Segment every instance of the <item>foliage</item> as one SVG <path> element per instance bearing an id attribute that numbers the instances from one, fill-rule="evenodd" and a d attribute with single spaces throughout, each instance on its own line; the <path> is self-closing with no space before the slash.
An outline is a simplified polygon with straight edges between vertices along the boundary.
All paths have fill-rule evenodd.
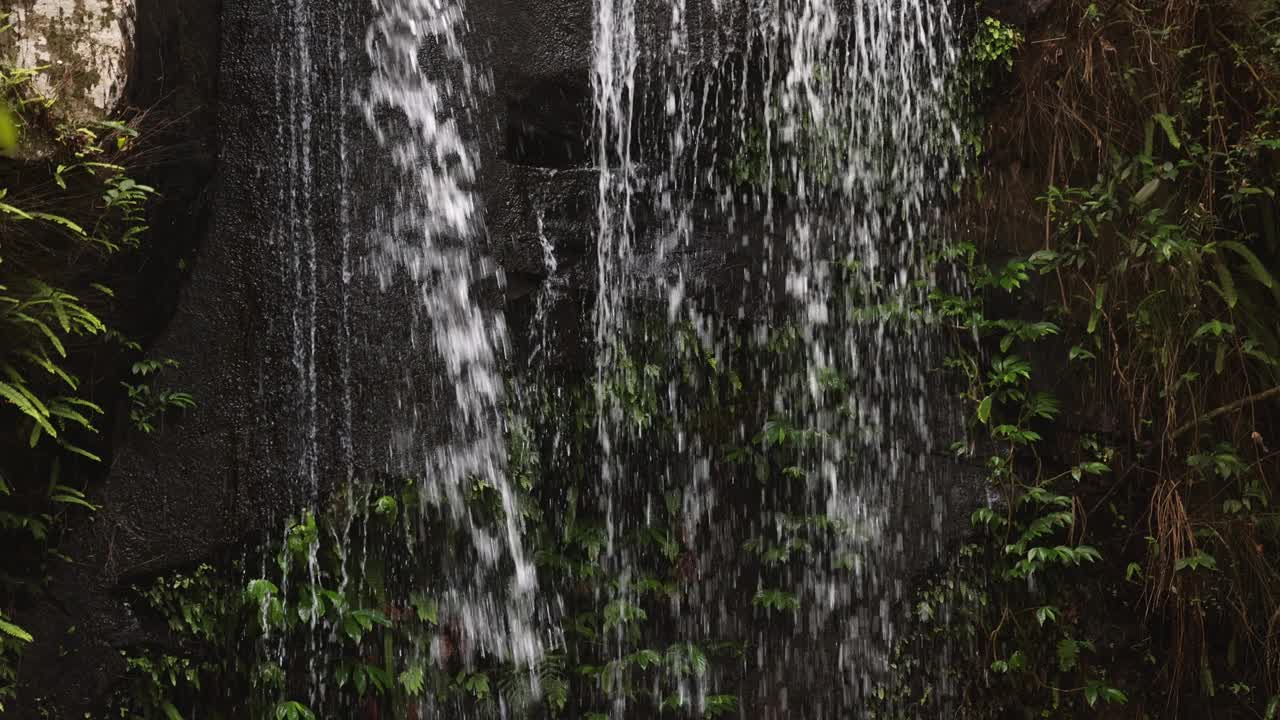
<path id="1" fill-rule="evenodd" d="M 964 546 L 917 602 L 915 628 L 899 649 L 899 681 L 881 688 L 885 715 L 915 704 L 958 702 L 968 717 L 1086 716 L 1107 705 L 1116 717 L 1197 716 L 1264 717 L 1277 706 L 1277 571 L 1268 560 L 1280 538 L 1272 502 L 1277 467 L 1265 429 L 1274 425 L 1280 351 L 1276 182 L 1277 10 L 1275 3 L 1225 3 L 1209 8 L 1173 0 L 1109 6 L 1072 2 L 1023 50 L 1009 108 L 994 114 L 978 147 L 992 148 L 967 188 L 974 239 L 951 250 L 968 261 L 972 294 L 934 293 L 933 306 L 957 331 L 957 349 L 948 366 L 964 379 L 976 440 L 956 444 L 957 454 L 981 461 L 1003 504 L 973 513 L 981 541 Z M 1029 198 L 1001 180 L 1010 157 L 1043 160 L 1045 190 Z M 1029 235 L 1014 220 L 1026 202 L 1039 202 L 1043 226 Z M 941 646 L 983 661 L 938 667 L 928 660 Z M 1020 127 L 1030 142 L 1020 147 L 1004 134 Z M 1023 249 L 1010 258 L 1009 243 L 1024 238 Z"/>
<path id="2" fill-rule="evenodd" d="M 1030 38 L 992 18 L 978 23 L 962 91 L 1012 99 L 969 130 L 966 151 L 983 163 L 961 187 L 966 235 L 939 258 L 964 264 L 965 290 L 933 292 L 926 307 L 858 302 L 878 296 L 864 285 L 847 289 L 851 318 L 902 323 L 931 318 L 954 332 L 948 369 L 968 410 L 969 437 L 952 447 L 958 460 L 979 467 L 999 501 L 972 513 L 973 535 L 908 603 L 911 623 L 875 696 L 878 717 L 1275 716 L 1280 690 L 1276 544 L 1274 427 L 1280 345 L 1275 161 L 1280 144 L 1275 105 L 1280 15 L 1272 3 L 1202 6 L 1168 0 L 1113 5 L 1072 2 Z M 764 394 L 749 367 L 791 367 L 797 333 L 785 327 L 754 347 L 707 343 L 705 329 L 682 328 L 676 344 L 652 342 L 661 329 L 639 327 L 615 346 L 616 367 L 571 392 L 527 395 L 511 423 L 511 469 L 543 592 L 559 599 L 563 633 L 535 667 L 517 667 L 469 647 L 440 587 L 447 561 L 466 567 L 471 551 L 420 491 L 419 478 L 366 478 L 337 492 L 334 508 L 297 515 L 246 577 L 174 576 L 141 593 L 175 633 L 207 650 L 130 658 L 133 682 L 120 707 L 153 718 L 189 715 L 215 687 L 245 716 L 276 718 L 406 716 L 427 705 L 441 713 L 600 718 L 619 705 L 650 715 L 713 716 L 746 711 L 743 657 L 786 657 L 768 635 L 795 631 L 812 601 L 800 579 L 814 566 L 854 573 L 862 532 L 795 499 L 811 479 L 815 446 L 854 440 L 802 425 Z M 716 517 L 718 537 L 707 537 L 685 491 L 695 481 L 664 464 L 692 427 L 709 448 L 707 476 L 779 511 L 765 518 Z M 804 378 L 822 411 L 855 415 L 856 380 L 828 371 Z M 714 629 L 681 624 L 678 608 L 717 581 L 738 591 L 725 594 L 724 623 Z M 747 187 L 769 182 L 767 150 L 751 129 L 729 171 Z M 127 388 L 139 429 L 188 397 Z M 476 478 L 469 497 L 474 515 L 497 526 L 502 510 L 495 488 Z M 726 536 L 748 569 L 708 567 L 709 542 Z M 603 421 L 624 429 L 612 439 L 634 451 L 601 458 L 596 441 Z M 650 479 L 641 495 L 618 498 L 610 473 Z M 1000 183 L 1009 164 L 1039 160 L 1044 174 Z M 604 498 L 632 507 L 643 520 L 610 517 Z M 421 536 L 450 547 L 450 557 L 413 544 Z M 337 692 L 315 694 L 313 676 L 323 677 Z M 1033 233 L 1016 223 L 1035 216 Z"/>
<path id="3" fill-rule="evenodd" d="M 1000 64 L 1007 70 L 1013 70 L 1016 50 L 1025 42 L 1022 33 L 1016 28 L 993 17 L 984 17 L 971 42 L 970 57 L 979 64 Z"/>
<path id="4" fill-rule="evenodd" d="M 709 654 L 693 644 L 676 644 L 664 651 L 641 649 L 612 660 L 584 655 L 613 628 L 636 638 L 648 616 L 639 606 L 617 600 L 576 616 L 574 630 L 593 640 L 577 647 L 553 649 L 532 668 L 513 667 L 482 655 L 466 661 L 456 618 L 449 617 L 405 562 L 411 557 L 395 515 L 384 512 L 393 496 L 374 493 L 349 510 L 368 525 L 339 546 L 332 531 L 345 522 L 337 518 L 308 515 L 293 519 L 272 564 L 284 572 L 283 579 L 254 578 L 235 591 L 236 571 L 220 573 L 205 565 L 188 575 L 165 576 L 137 592 L 150 608 L 164 618 L 186 652 L 129 657 L 129 682 L 118 691 L 110 717 L 187 718 L 198 708 L 216 705 L 240 716 L 297 718 L 382 712 L 405 718 L 422 704 L 497 717 L 499 701 L 509 710 L 544 711 L 555 717 L 573 717 L 578 699 L 627 680 L 633 673 L 703 675 L 708 671 Z M 317 636 L 332 638 L 321 670 L 338 691 L 318 704 L 290 697 L 307 697 L 308 668 L 282 666 L 278 660 Z M 396 505 L 417 508 L 416 486 L 409 482 L 397 496 Z M 708 704 L 719 713 L 733 705 L 730 696 L 718 696 Z M 343 577 L 343 567 L 360 555 L 359 575 Z M 239 699 L 229 702 L 220 693 L 231 687 Z M 582 533 L 580 542 L 591 548 L 590 533 Z M 668 698 L 668 710 L 684 707 Z"/>
<path id="5" fill-rule="evenodd" d="M 115 310 L 115 292 L 106 283 L 110 258 L 139 249 L 146 229 L 145 207 L 157 191 L 133 179 L 124 165 L 138 140 L 138 132 L 126 123 L 105 121 L 79 126 L 58 126 L 55 101 L 36 92 L 30 82 L 41 70 L 0 64 L 0 152 L 16 151 L 19 139 L 51 148 L 49 159 L 10 162 L 5 177 L 19 181 L 0 190 L 0 428 L 0 542 L 7 548 L 0 572 L 0 712 L 12 697 L 15 674 L 13 660 L 33 638 L 5 613 L 12 613 L 41 585 L 65 515 L 96 509 L 86 496 L 88 468 L 102 462 L 105 444 L 98 430 L 111 419 L 106 409 L 112 396 L 102 392 L 100 361 L 114 354 L 137 354 L 142 350 L 109 326 Z M 167 409 L 192 407 L 192 398 L 179 392 L 146 399 L 146 421 Z M 138 392 L 146 397 L 151 391 L 141 382 Z"/>
<path id="6" fill-rule="evenodd" d="M 130 371 L 137 384 L 121 381 L 122 387 L 126 390 L 130 405 L 130 420 L 134 427 L 141 432 L 150 433 L 156 430 L 155 424 L 168 410 L 190 410 L 196 406 L 194 397 L 188 393 L 167 389 L 155 390 L 147 380 L 165 369 L 181 367 L 177 361 L 167 358 L 163 360 L 145 360 L 134 363 Z"/>
<path id="7" fill-rule="evenodd" d="M 156 660 L 172 664 L 178 654 L 131 666 L 131 690 L 119 705 L 145 717 L 164 717 L 166 704 L 187 717 L 214 688 L 237 687 L 228 711 L 255 718 L 294 701 L 320 716 L 355 716 L 373 712 L 403 717 L 425 706 L 452 715 L 582 717 L 607 711 L 618 704 L 663 717 L 720 716 L 738 712 L 740 669 L 749 647 L 769 648 L 762 628 L 790 629 L 806 599 L 792 587 L 808 566 L 830 563 L 832 550 L 847 547 L 856 530 L 823 515 L 788 511 L 758 519 L 741 549 L 762 561 L 754 590 L 740 593 L 738 636 L 682 627 L 675 609 L 693 593 L 704 591 L 681 488 L 656 484 L 645 523 L 617 523 L 611 543 L 598 477 L 597 392 L 618 403 L 620 418 L 656 448 L 678 442 L 660 367 L 678 367 L 676 382 L 718 399 L 696 423 L 706 426 L 725 417 L 724 409 L 747 401 L 742 378 L 686 328 L 672 356 L 621 355 L 618 371 L 598 386 L 526 397 L 526 407 L 511 418 L 509 476 L 520 491 L 528 547 L 533 547 L 541 593 L 559 598 L 557 625 L 564 630 L 534 667 L 519 667 L 465 647 L 460 621 L 441 592 L 445 562 L 467 566 L 468 545 L 447 522 L 447 513 L 423 498 L 417 478 L 360 479 L 337 492 L 331 509 L 292 518 L 282 542 L 270 548 L 245 581 L 216 590 L 194 585 L 183 604 L 148 602 L 195 646 L 207 646 L 193 656 L 225 659 L 212 666 L 199 665 L 195 677 L 154 671 Z M 760 416 L 757 431 L 729 443 L 737 428 L 725 435 L 724 465 L 765 487 L 793 482 L 817 435 L 776 416 Z M 185 616 L 208 617 L 198 606 L 216 592 L 228 598 L 221 636 L 186 626 Z M 475 515 L 500 526 L 502 510 L 492 487 L 477 480 L 469 498 Z M 414 545 L 418 536 L 449 543 L 451 557 L 443 558 Z M 314 696 L 313 677 L 323 677 L 334 692 Z M 281 663 L 302 653 L 315 657 L 310 663 Z M 853 560 L 836 560 L 838 571 L 852 574 Z M 176 578 L 161 578 L 156 587 L 181 586 Z M 314 653 L 315 638 L 327 638 L 323 653 Z M 780 353 L 791 348 L 781 336 L 775 345 Z"/>

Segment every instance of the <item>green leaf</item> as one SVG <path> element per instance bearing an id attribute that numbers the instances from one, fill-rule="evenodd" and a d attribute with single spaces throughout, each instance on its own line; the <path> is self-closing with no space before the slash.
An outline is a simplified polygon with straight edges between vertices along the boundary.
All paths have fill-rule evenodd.
<path id="1" fill-rule="evenodd" d="M 73 390 L 77 389 L 79 384 L 77 379 L 67 373 L 59 366 L 52 361 L 46 356 L 37 354 L 29 351 L 24 351 L 20 354 L 31 362 L 36 365 L 46 370 L 46 372 L 59 378 Z"/>
<path id="2" fill-rule="evenodd" d="M 31 215 L 24 211 L 14 206 L 1 202 L 0 203 L 0 212 L 14 216 L 21 220 L 29 220 L 33 219 Z"/>
<path id="3" fill-rule="evenodd" d="M 1221 259 L 1215 255 L 1214 260 L 1215 270 L 1218 276 L 1220 282 L 1215 287 L 1226 302 L 1229 308 L 1234 309 L 1238 301 L 1238 294 L 1235 285 L 1234 279 L 1229 269 Z"/>
<path id="4" fill-rule="evenodd" d="M 1054 419 L 1061 411 L 1061 405 L 1054 397 L 1047 393 L 1039 392 L 1026 401 L 1026 408 L 1033 416 L 1050 420 Z"/>
<path id="5" fill-rule="evenodd" d="M 56 224 L 70 231 L 77 236 L 84 237 L 87 235 L 82 226 L 67 218 L 53 214 L 33 211 L 28 214 L 33 218 L 41 219 L 51 223 Z"/>
<path id="6" fill-rule="evenodd" d="M 988 424 L 991 414 L 993 398 L 991 395 L 987 395 L 980 403 L 977 410 L 978 419 L 984 424 Z"/>
<path id="7" fill-rule="evenodd" d="M 18 387 L 0 381 L 0 399 L 6 399 L 29 417 L 36 421 L 42 428 L 44 432 L 53 437 L 57 437 L 57 431 L 48 421 L 48 410 L 39 404 L 38 400 L 31 397 L 26 393 L 21 392 Z"/>
<path id="8" fill-rule="evenodd" d="M 278 587 L 270 581 L 265 579 L 255 579 L 248 583 L 246 590 L 246 594 L 255 602 L 260 604 L 266 599 L 279 593 Z"/>
<path id="9" fill-rule="evenodd" d="M 91 432 L 97 432 L 91 422 L 82 414 L 55 400 L 51 402 L 48 408 L 51 416 L 58 417 L 71 422 Z"/>
<path id="10" fill-rule="evenodd" d="M 1101 553 L 1097 549 L 1090 546 L 1080 545 L 1073 550 L 1073 556 L 1076 564 L 1082 561 L 1091 562 L 1096 562 L 1102 559 Z"/>
<path id="11" fill-rule="evenodd" d="M 75 302 L 75 298 L 70 296 L 65 296 L 59 293 L 52 293 L 49 299 L 59 325 L 64 333 L 70 333 L 71 327 L 66 308 L 63 301 L 68 298 Z"/>
<path id="12" fill-rule="evenodd" d="M 642 608 L 622 600 L 609 603 L 604 610 L 604 622 L 603 627 L 607 629 L 617 626 L 621 626 L 629 623 L 642 622 L 648 619 L 647 612 Z"/>
<path id="13" fill-rule="evenodd" d="M 1193 335 L 1193 339 L 1200 339 L 1210 335 L 1216 338 L 1220 338 L 1224 335 L 1229 335 L 1235 333 L 1235 326 L 1215 319 L 1203 324 L 1197 329 Z"/>
<path id="14" fill-rule="evenodd" d="M 1235 253 L 1244 259 L 1252 275 L 1262 284 L 1269 289 L 1273 289 L 1276 285 L 1275 280 L 1258 257 L 1247 247 L 1237 241 L 1224 241 L 1219 244 Z"/>
<path id="15" fill-rule="evenodd" d="M 662 658 L 661 654 L 654 650 L 648 649 L 644 649 L 632 654 L 628 659 L 629 662 L 639 667 L 640 669 L 645 670 L 652 666 L 655 666 L 661 662 Z"/>
<path id="16" fill-rule="evenodd" d="M 1159 188 L 1161 182 L 1159 178 L 1153 178 L 1142 187 L 1133 197 L 1132 201 L 1134 205 L 1139 206 L 1145 205 L 1151 198 Z"/>
<path id="17" fill-rule="evenodd" d="M 1190 570 L 1194 571 L 1203 568 L 1211 570 L 1217 570 L 1216 559 L 1212 556 L 1198 548 L 1194 554 L 1180 559 L 1175 562 L 1175 571 Z"/>
<path id="18" fill-rule="evenodd" d="M 698 647 L 690 643 L 685 645 L 685 649 L 690 668 L 695 675 L 702 676 L 706 673 L 708 666 L 708 660 L 706 654 Z"/>
<path id="19" fill-rule="evenodd" d="M 97 511 L 98 507 L 87 501 L 82 494 L 70 494 L 65 493 L 52 495 L 50 499 L 54 502 L 62 504 L 66 504 L 77 505 L 93 511 Z"/>
<path id="20" fill-rule="evenodd" d="M 1078 345 L 1072 347 L 1069 351 L 1069 360 L 1074 361 L 1079 359 L 1086 360 L 1096 359 L 1096 355 L 1090 351 Z"/>
<path id="21" fill-rule="evenodd" d="M 18 138 L 18 130 L 13 118 L 12 113 L 7 103 L 0 103 L 0 152 L 7 154 L 11 153 L 17 148 Z"/>
<path id="22" fill-rule="evenodd" d="M 415 608 L 418 619 L 423 622 L 429 623 L 434 626 L 438 624 L 438 604 L 434 599 L 428 598 L 418 593 L 413 593 L 410 598 L 411 605 Z"/>
<path id="23" fill-rule="evenodd" d="M 1100 475 L 1110 471 L 1109 466 L 1105 463 L 1093 461 L 1080 464 L 1077 467 L 1082 474 L 1096 475 Z"/>
<path id="24" fill-rule="evenodd" d="M 732 712 L 738 708 L 738 698 L 733 695 L 711 695 L 706 697 L 705 706 L 705 715 L 709 717 L 718 717 Z"/>
<path id="25" fill-rule="evenodd" d="M 20 627 L 4 620 L 0 618 L 0 631 L 25 643 L 33 642 L 34 637 Z"/>
<path id="26" fill-rule="evenodd" d="M 1107 287 L 1105 283 L 1100 283 L 1095 292 L 1094 303 L 1094 307 L 1088 322 L 1087 330 L 1088 334 L 1092 335 L 1096 332 L 1098 323 L 1102 314 L 1102 308 L 1105 301 Z"/>
<path id="27" fill-rule="evenodd" d="M 1069 638 L 1065 638 L 1057 644 L 1057 656 L 1060 669 L 1064 672 L 1070 671 L 1075 668 L 1078 662 L 1080 643 L 1073 639 Z"/>
<path id="28" fill-rule="evenodd" d="M 414 666 L 402 672 L 399 676 L 399 682 L 409 696 L 416 696 L 420 694 L 424 687 L 424 669 L 420 666 Z"/>
<path id="29" fill-rule="evenodd" d="M 295 701 L 281 702 L 275 709 L 274 716 L 276 720 L 315 720 L 315 715 L 309 708 Z"/>
<path id="30" fill-rule="evenodd" d="M 1055 262 L 1060 258 L 1060 254 L 1050 249 L 1041 249 L 1031 254 L 1027 260 L 1034 265 L 1041 266 L 1049 265 Z"/>
<path id="31" fill-rule="evenodd" d="M 980 526 L 985 527 L 990 527 L 993 523 L 998 527 L 1002 526 L 1006 523 L 1005 519 L 996 513 L 994 509 L 990 508 L 980 508 L 971 514 L 971 524 L 976 527 Z"/>
<path id="32" fill-rule="evenodd" d="M 1174 127 L 1174 118 L 1164 113 L 1156 113 L 1153 117 L 1163 130 L 1171 146 L 1176 149 L 1181 149 L 1181 142 Z"/>
<path id="33" fill-rule="evenodd" d="M 483 700 L 489 697 L 490 693 L 490 684 L 488 676 L 483 673 L 474 673 L 467 677 L 462 687 L 478 699 Z"/>
<path id="34" fill-rule="evenodd" d="M 757 592 L 752 601 L 753 605 L 769 610 L 788 610 L 795 611 L 800 607 L 799 599 L 793 594 L 779 590 L 762 590 Z"/>
<path id="35" fill-rule="evenodd" d="M 381 496 L 375 503 L 374 510 L 377 514 L 394 518 L 398 511 L 398 506 L 397 502 L 393 497 L 387 496 Z"/>
<path id="36" fill-rule="evenodd" d="M 102 407 L 90 401 L 74 397 L 62 397 L 57 400 L 63 404 L 86 408 L 93 411 L 96 414 L 101 415 L 106 414 Z"/>
<path id="37" fill-rule="evenodd" d="M 66 357 L 67 353 L 63 344 L 60 340 L 44 322 L 26 313 L 20 312 L 13 314 L 16 318 L 39 329 L 50 341 L 53 346 L 60 356 Z"/>
<path id="38" fill-rule="evenodd" d="M 178 710 L 172 703 L 167 702 L 162 705 L 162 709 L 165 715 L 168 720 L 185 720 Z"/>

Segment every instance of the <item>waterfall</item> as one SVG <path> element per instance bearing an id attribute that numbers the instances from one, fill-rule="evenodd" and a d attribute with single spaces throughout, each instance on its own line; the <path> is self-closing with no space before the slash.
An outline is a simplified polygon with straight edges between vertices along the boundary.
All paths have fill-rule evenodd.
<path id="1" fill-rule="evenodd" d="M 278 451 L 291 493 L 273 519 L 283 526 L 284 537 L 260 554 L 249 593 L 261 601 L 262 664 L 283 677 L 306 667 L 306 687 L 278 688 L 319 709 L 348 712 L 332 670 L 342 660 L 340 643 L 321 621 L 364 624 L 390 621 L 405 602 L 449 632 L 414 637 L 394 654 L 413 668 L 472 664 L 480 656 L 528 667 L 541 656 L 544 635 L 534 628 L 536 578 L 524 546 L 521 510 L 507 472 L 507 331 L 499 303 L 483 298 L 484 286 L 503 286 L 502 271 L 489 255 L 482 205 L 474 189 L 480 163 L 474 137 L 476 103 L 489 91 L 490 77 L 467 58 L 467 21 L 462 0 L 375 0 L 365 12 L 355 4 L 292 0 L 272 17 L 285 32 L 274 44 L 275 145 L 286 165 L 278 178 L 255 180 L 274 191 L 266 246 L 279 263 L 277 283 L 287 302 L 278 320 L 284 358 L 267 360 L 259 382 L 288 403 Z M 470 497 L 480 484 L 498 498 L 497 523 L 478 517 Z M 373 424 L 384 448 L 353 447 L 363 424 Z M 306 628 L 300 635 L 283 616 L 292 601 Z M 423 699 L 421 712 L 450 714 Z M 397 317 L 384 317 L 379 307 L 397 307 Z"/>
<path id="2" fill-rule="evenodd" d="M 479 164 L 473 145 L 464 137 L 476 95 L 485 91 L 486 76 L 470 64 L 463 42 L 466 26 L 463 3 L 437 0 L 378 0 L 365 43 L 373 71 L 362 105 L 366 119 L 402 180 L 373 231 L 378 246 L 371 266 L 385 289 L 401 274 L 407 274 L 419 294 L 411 326 L 425 328 L 436 356 L 445 362 L 442 388 L 452 388 L 452 401 L 436 396 L 427 402 L 445 404 L 451 434 L 439 447 L 407 426 L 391 461 L 404 472 L 421 474 L 423 497 L 446 505 L 454 521 L 464 525 L 480 565 L 462 564 L 451 572 L 446 604 L 459 619 L 472 648 L 525 664 L 538 657 L 538 644 L 527 623 L 535 579 L 531 564 L 524 555 L 516 496 L 507 478 L 503 379 L 500 366 L 508 345 L 502 313 L 484 306 L 475 293 L 476 286 L 488 280 L 502 281 L 500 271 L 483 250 L 484 224 L 472 186 Z M 478 477 L 496 489 L 501 501 L 503 527 L 496 533 L 473 521 L 464 496 L 469 483 Z M 424 68 L 419 59 L 425 51 L 437 62 Z M 507 579 L 503 561 L 513 564 L 513 577 Z M 423 400 L 402 398 L 399 407 Z M 391 111 L 392 122 L 379 117 L 383 111 Z"/>
<path id="3" fill-rule="evenodd" d="M 946 164 L 958 139 L 945 98 L 956 55 L 947 6 L 918 0 L 763 0 L 759 2 L 669 3 L 652 16 L 638 14 L 635 0 L 596 0 L 593 82 L 599 183 L 598 228 L 597 374 L 603 387 L 620 371 L 627 339 L 679 355 L 678 330 L 685 328 L 762 397 L 768 408 L 765 427 L 739 427 L 738 442 L 795 443 L 797 459 L 788 476 L 806 488 L 800 501 L 768 488 L 727 519 L 722 506 L 729 488 L 708 479 L 708 468 L 723 465 L 713 439 L 692 422 L 699 400 L 682 397 L 679 380 L 670 378 L 663 411 L 681 442 L 656 473 L 679 478 L 685 517 L 701 526 L 705 543 L 732 557 L 752 534 L 785 536 L 792 524 L 820 520 L 842 528 L 831 555 L 849 558 L 845 568 L 811 568 L 789 579 L 801 610 L 796 642 L 758 637 L 757 673 L 793 692 L 824 692 L 786 675 L 793 650 L 841 666 L 845 699 L 824 705 L 826 713 L 856 701 L 887 668 L 893 637 L 892 608 L 903 600 L 902 556 L 936 551 L 942 502 L 923 461 L 933 441 L 928 428 L 946 409 L 926 407 L 928 369 L 939 361 L 925 319 L 911 315 L 933 285 L 930 255 L 940 247 L 940 203 L 954 170 Z M 615 397 L 604 397 L 600 405 L 599 435 L 612 518 L 621 518 L 655 471 L 635 472 L 651 441 L 631 423 Z M 744 576 L 709 567 L 702 585 L 722 584 L 680 610 L 685 638 L 735 634 L 716 595 L 740 594 Z M 701 277 L 701 257 L 718 249 L 742 266 L 736 298 Z M 610 521 L 611 538 L 648 521 Z M 630 566 L 627 550 L 617 550 L 616 568 Z M 720 30 L 746 26 L 745 40 Z M 791 338 L 787 350 L 775 352 L 781 334 Z"/>
<path id="4" fill-rule="evenodd" d="M 575 652 L 615 718 L 646 711 L 623 676 L 630 665 L 666 668 L 644 693 L 694 714 L 724 710 L 734 683 L 740 707 L 768 717 L 835 717 L 852 712 L 887 668 L 908 569 L 936 550 L 943 505 L 926 462 L 944 403 L 929 404 L 928 370 L 938 361 L 921 303 L 934 284 L 932 255 L 941 244 L 941 199 L 956 170 L 947 164 L 957 137 L 944 100 L 956 56 L 947 8 L 919 0 L 592 0 L 588 103 L 593 120 L 589 166 L 542 171 L 541 182 L 595 179 L 590 274 L 575 271 L 561 223 L 533 198 L 525 231 L 537 271 L 528 357 L 516 358 L 503 305 L 507 284 L 486 216 L 490 96 L 497 93 L 463 0 L 373 0 L 362 8 L 295 0 L 280 11 L 294 34 L 278 42 L 276 102 L 286 176 L 275 185 L 272 247 L 288 306 L 278 319 L 288 355 L 263 372 L 263 384 L 283 378 L 292 422 L 279 430 L 294 492 L 282 541 L 262 557 L 250 594 L 260 601 L 266 663 L 282 677 L 306 664 L 305 700 L 340 716 L 359 707 L 337 690 L 360 671 L 407 688 L 383 703 L 423 717 L 469 717 L 483 671 L 523 677 L 523 701 L 508 681 L 491 716 L 519 717 L 544 687 L 565 692 Z M 594 307 L 582 309 L 592 350 L 576 385 L 552 365 L 555 314 L 593 279 Z M 534 451 L 549 469 L 585 482 L 529 482 L 508 458 L 535 418 L 549 434 Z M 436 671 L 475 697 L 425 696 L 423 676 Z M 708 671 L 705 646 L 739 644 L 738 662 Z M 285 597 L 294 595 L 305 641 L 288 638 Z M 629 626 L 646 602 L 664 614 L 642 631 Z M 585 387 L 590 418 L 573 414 L 574 392 Z M 386 628 L 382 648 L 366 647 L 379 622 Z M 587 559 L 557 556 L 575 541 Z M 785 564 L 793 552 L 814 562 Z M 796 678 L 794 666 L 822 668 Z M 589 448 L 572 439 L 585 427 Z"/>

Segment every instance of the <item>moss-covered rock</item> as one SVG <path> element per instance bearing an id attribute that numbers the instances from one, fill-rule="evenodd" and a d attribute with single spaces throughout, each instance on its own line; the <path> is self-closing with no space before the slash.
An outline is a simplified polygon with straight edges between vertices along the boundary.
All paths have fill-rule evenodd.
<path id="1" fill-rule="evenodd" d="M 123 97 L 130 67 L 134 28 L 134 0 L 18 0 L 9 21 L 15 25 L 6 51 L 11 53 L 17 67 L 42 68 L 35 82 L 35 89 L 57 100 L 60 110 L 73 122 L 99 118 L 114 110 Z"/>

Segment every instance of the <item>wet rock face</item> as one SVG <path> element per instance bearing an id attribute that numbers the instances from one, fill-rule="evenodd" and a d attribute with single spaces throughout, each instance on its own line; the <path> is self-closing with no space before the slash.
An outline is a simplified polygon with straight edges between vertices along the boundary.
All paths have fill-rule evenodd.
<path id="1" fill-rule="evenodd" d="M 354 467 L 361 474 L 387 472 L 387 445 L 395 430 L 385 406 L 397 393 L 438 390 L 440 371 L 425 348 L 389 347 L 387 338 L 399 338 L 415 300 L 412 293 L 384 292 L 360 272 L 369 251 L 359 230 L 375 210 L 367 196 L 388 163 L 349 104 L 369 76 L 364 63 L 368 0 L 312 0 L 312 37 L 325 40 L 305 48 L 314 71 L 287 75 L 297 22 L 278 0 L 209 1 L 137 0 L 136 24 L 129 21 L 135 0 L 21 0 L 27 53 L 64 53 L 62 62 L 89 70 L 66 81 L 83 93 L 86 111 L 99 116 L 133 86 L 128 102 L 144 107 L 163 98 L 177 99 L 174 116 L 183 120 L 164 179 L 165 203 L 150 240 L 159 253 L 182 242 L 196 244 L 190 275 L 158 300 L 151 354 L 182 361 L 165 381 L 194 395 L 200 406 L 160 434 L 121 436 L 108 475 L 92 492 L 102 511 L 75 531 L 67 552 L 78 560 L 52 578 L 49 600 L 26 625 L 51 642 L 37 644 L 23 668 L 27 699 L 41 698 L 54 717 L 79 717 L 100 698 L 120 672 L 120 649 L 165 642 L 165 629 L 131 610 L 120 592 L 142 578 L 201 561 L 263 532 L 273 532 L 299 498 L 296 432 L 306 417 L 317 418 L 315 475 L 330 483 Z M 492 73 L 492 92 L 482 97 L 474 132 L 481 154 L 478 186 L 492 255 L 505 271 L 507 287 L 487 293 L 487 302 L 505 304 L 517 359 L 528 330 L 532 293 L 548 279 L 541 234 L 553 239 L 558 275 L 568 290 L 549 314 L 559 326 L 553 351 L 560 367 L 588 369 L 592 362 L 591 300 L 595 284 L 596 177 L 591 110 L 592 0 L 468 0 L 472 61 Z M 711 227 L 699 269 L 710 285 L 731 288 L 741 275 L 729 231 Z M 709 61 L 730 49 L 735 30 L 720 26 L 709 8 L 732 0 L 689 0 L 689 13 L 699 22 L 690 46 Z M 671 5 L 655 0 L 642 3 L 639 38 L 665 38 Z M 299 362 L 314 364 L 316 383 L 301 400 L 294 392 Z M 315 341 L 306 357 L 298 357 L 297 321 L 313 324 Z M 349 237 L 340 232 L 334 196 L 349 198 Z M 945 484 L 955 506 L 973 504 L 969 485 Z M 81 28 L 73 43 L 48 42 L 70 27 Z M 336 138 L 346 138 L 350 168 L 338 154 Z M 283 227 L 281 217 L 298 212 L 299 228 Z M 306 116 L 311 137 L 295 136 Z M 428 417 L 419 432 L 441 432 Z M 308 82 L 283 93 L 282 82 Z M 295 262 L 312 274 L 290 275 Z M 1050 0 L 1028 0 L 1020 6 L 1047 5 Z M 315 243 L 299 255 L 302 240 Z"/>
<path id="2" fill-rule="evenodd" d="M 39 91 L 56 99 L 71 120 L 82 122 L 101 118 L 114 109 L 124 97 L 134 46 L 135 0 L 17 0 L 11 15 L 13 54 L 19 67 L 46 67 L 34 82 Z"/>

